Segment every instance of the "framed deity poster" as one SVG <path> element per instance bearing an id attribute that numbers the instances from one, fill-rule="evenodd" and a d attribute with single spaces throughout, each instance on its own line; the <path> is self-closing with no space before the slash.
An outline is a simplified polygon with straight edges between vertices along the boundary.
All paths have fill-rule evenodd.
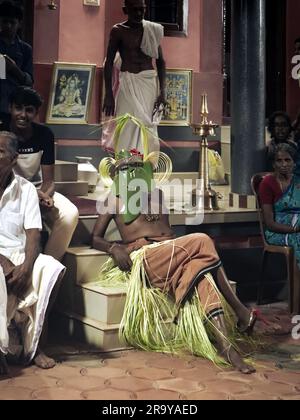
<path id="1" fill-rule="evenodd" d="M 163 116 L 160 125 L 167 125 L 186 126 L 190 125 L 192 115 L 192 70 L 176 69 L 166 69 L 166 98 L 167 104 L 164 110 Z"/>
<path id="2" fill-rule="evenodd" d="M 87 124 L 91 97 L 95 74 L 96 65 L 92 64 L 68 63 L 54 62 L 53 73 L 47 113 L 47 123 L 58 124 Z"/>

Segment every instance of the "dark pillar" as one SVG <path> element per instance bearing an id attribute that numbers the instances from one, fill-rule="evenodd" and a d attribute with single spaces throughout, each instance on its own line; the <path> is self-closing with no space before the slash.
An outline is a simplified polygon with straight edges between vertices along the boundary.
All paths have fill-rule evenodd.
<path id="1" fill-rule="evenodd" d="M 266 73 L 265 50 L 265 0 L 232 0 L 232 32 L 231 63 L 231 114 L 232 118 L 231 135 L 231 180 L 232 192 L 241 195 L 251 195 L 250 179 L 252 175 L 265 169 L 264 155 L 265 137 L 265 89 Z"/>

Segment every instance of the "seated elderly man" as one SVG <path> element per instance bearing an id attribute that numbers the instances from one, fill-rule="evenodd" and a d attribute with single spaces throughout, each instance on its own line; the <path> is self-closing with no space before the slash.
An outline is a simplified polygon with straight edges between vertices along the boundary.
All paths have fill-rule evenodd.
<path id="1" fill-rule="evenodd" d="M 153 186 L 153 173 L 152 169 L 154 165 L 162 169 L 164 165 L 171 171 L 171 163 L 163 153 L 137 156 L 135 151 L 121 151 L 115 159 L 107 158 L 100 163 L 100 170 L 103 181 L 113 189 L 101 208 L 99 203 L 98 210 L 100 214 L 93 233 L 93 248 L 109 253 L 111 257 L 102 269 L 99 282 L 102 286 L 116 283 L 118 279 L 128 284 L 128 290 L 124 313 L 121 325 L 121 331 L 129 344 L 147 350 L 174 352 L 186 350 L 209 359 L 218 364 L 226 363 L 232 365 L 241 372 L 247 374 L 251 373 L 255 370 L 245 363 L 239 353 L 234 336 L 235 327 L 231 310 L 237 315 L 239 332 L 250 334 L 256 320 L 256 313 L 245 308 L 232 291 L 213 243 L 207 235 L 199 233 L 176 238 L 169 224 L 168 217 L 165 210 L 161 191 Z M 123 242 L 109 242 L 103 237 L 111 220 L 115 221 Z M 175 322 L 164 322 L 173 318 Z"/>
<path id="2" fill-rule="evenodd" d="M 49 309 L 49 300 L 53 298 L 59 282 L 64 272 L 64 267 L 52 257 L 39 254 L 39 246 L 40 232 L 42 225 L 37 192 L 34 186 L 28 181 L 12 172 L 17 160 L 18 141 L 14 134 L 7 132 L 0 132 L 0 374 L 8 373 L 5 355 L 10 354 L 17 358 L 22 358 L 23 363 L 29 363 L 33 360 L 38 367 L 45 368 L 52 368 L 56 363 L 44 354 L 40 347 L 45 331 L 42 326 L 46 320 Z"/>

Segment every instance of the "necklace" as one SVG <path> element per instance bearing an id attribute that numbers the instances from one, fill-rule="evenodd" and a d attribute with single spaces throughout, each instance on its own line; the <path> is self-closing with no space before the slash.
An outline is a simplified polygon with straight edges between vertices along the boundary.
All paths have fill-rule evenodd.
<path id="1" fill-rule="evenodd" d="M 152 223 L 160 220 L 160 215 L 158 214 L 153 215 L 149 214 L 145 214 L 145 220 L 150 223 Z"/>
<path id="2" fill-rule="evenodd" d="M 288 183 L 285 185 L 279 178 L 278 176 L 277 179 L 277 180 L 280 186 L 280 188 L 283 194 L 286 191 L 289 186 L 291 182 L 293 177 L 289 180 L 288 179 Z"/>

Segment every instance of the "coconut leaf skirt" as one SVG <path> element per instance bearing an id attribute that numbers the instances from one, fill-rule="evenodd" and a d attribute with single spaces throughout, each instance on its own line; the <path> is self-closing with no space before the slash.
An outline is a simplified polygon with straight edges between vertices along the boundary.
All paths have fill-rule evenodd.
<path id="1" fill-rule="evenodd" d="M 150 286 L 144 266 L 145 250 L 160 244 L 151 244 L 131 253 L 130 257 L 134 263 L 130 273 L 123 272 L 116 266 L 111 258 L 102 266 L 97 283 L 103 287 L 116 287 L 121 285 L 127 287 L 127 295 L 119 332 L 121 336 L 130 345 L 148 351 L 173 353 L 175 354 L 190 353 L 210 360 L 217 365 L 228 365 L 226 361 L 220 357 L 214 344 L 216 334 L 220 334 L 206 312 L 199 298 L 197 287 L 191 298 L 179 309 L 169 295 L 156 288 Z M 208 273 L 205 277 L 221 301 L 222 313 L 224 313 L 228 334 L 224 339 L 228 340 L 228 345 L 232 345 L 238 349 L 237 343 L 241 338 L 235 330 L 235 320 L 232 310 L 221 295 L 213 279 L 212 275 Z M 176 317 L 177 323 L 173 322 Z"/>

